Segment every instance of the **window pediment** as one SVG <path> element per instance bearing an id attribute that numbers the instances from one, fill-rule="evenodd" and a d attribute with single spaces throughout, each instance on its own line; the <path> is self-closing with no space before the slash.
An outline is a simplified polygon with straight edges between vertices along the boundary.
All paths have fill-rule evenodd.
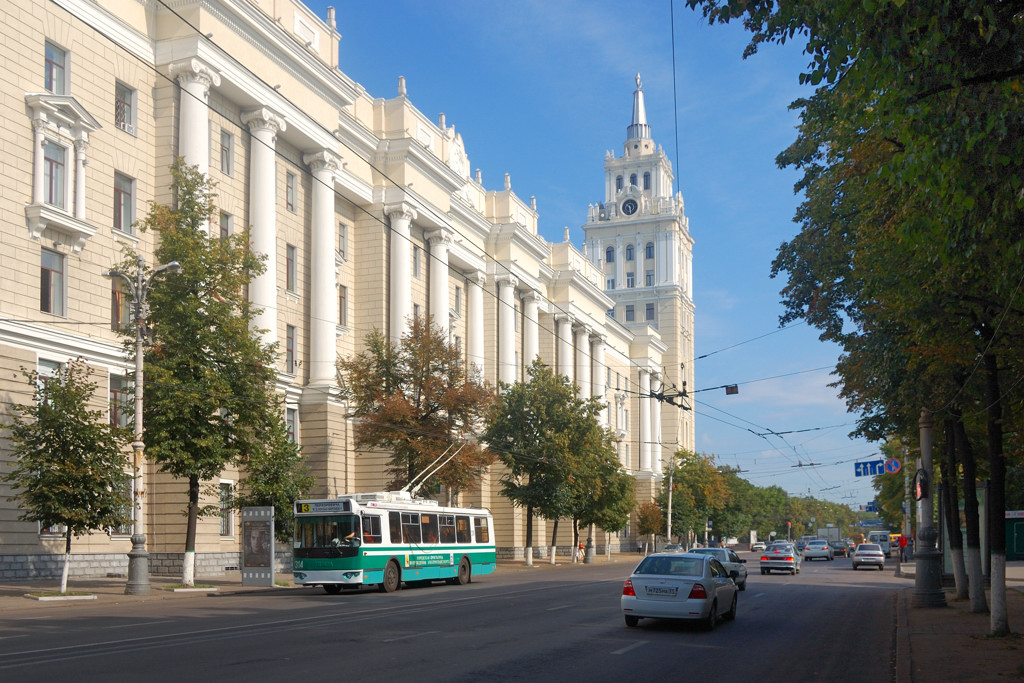
<path id="1" fill-rule="evenodd" d="M 49 129 L 56 133 L 69 133 L 73 139 L 88 139 L 88 134 L 101 128 L 99 123 L 73 96 L 65 96 L 46 93 L 28 93 L 25 97 L 27 104 L 32 112 L 33 121 L 37 121 L 43 124 Z"/>

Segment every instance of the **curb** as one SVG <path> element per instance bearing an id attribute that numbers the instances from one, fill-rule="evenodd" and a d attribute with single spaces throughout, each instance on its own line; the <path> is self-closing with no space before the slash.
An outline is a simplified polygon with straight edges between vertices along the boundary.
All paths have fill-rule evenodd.
<path id="1" fill-rule="evenodd" d="M 897 683 L 912 683 L 913 679 L 912 652 L 909 623 L 909 596 L 913 588 L 903 588 L 898 591 L 896 597 L 895 670 Z"/>

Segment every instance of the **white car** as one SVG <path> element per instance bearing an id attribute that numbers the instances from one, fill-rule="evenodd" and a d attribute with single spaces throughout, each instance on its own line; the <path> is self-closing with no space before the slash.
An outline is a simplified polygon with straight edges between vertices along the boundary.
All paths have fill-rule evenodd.
<path id="1" fill-rule="evenodd" d="M 725 568 L 727 572 L 731 574 L 735 571 L 737 575 L 734 579 L 740 591 L 746 590 L 747 576 L 746 560 L 739 558 L 737 554 L 732 550 L 727 548 L 695 548 L 688 551 L 695 554 L 703 554 L 711 556 L 719 560 Z"/>
<path id="2" fill-rule="evenodd" d="M 620 603 L 626 625 L 630 627 L 637 626 L 641 618 L 696 620 L 708 630 L 712 630 L 720 619 L 732 620 L 736 617 L 738 590 L 734 580 L 719 561 L 712 556 L 687 553 L 660 553 L 650 555 L 643 560 L 624 583 Z"/>
<path id="3" fill-rule="evenodd" d="M 817 558 L 822 558 L 830 561 L 834 560 L 834 552 L 827 540 L 819 539 L 815 539 L 807 542 L 803 552 L 803 556 L 805 560 L 809 560 Z"/>
<path id="4" fill-rule="evenodd" d="M 763 541 L 758 541 L 753 543 L 750 547 L 750 551 L 753 552 L 763 551 L 766 549 L 766 545 Z"/>
<path id="5" fill-rule="evenodd" d="M 875 566 L 880 570 L 884 570 L 885 560 L 885 556 L 881 547 L 879 544 L 863 543 L 858 545 L 852 557 L 852 566 L 854 570 L 858 569 L 861 565 L 868 566 Z"/>

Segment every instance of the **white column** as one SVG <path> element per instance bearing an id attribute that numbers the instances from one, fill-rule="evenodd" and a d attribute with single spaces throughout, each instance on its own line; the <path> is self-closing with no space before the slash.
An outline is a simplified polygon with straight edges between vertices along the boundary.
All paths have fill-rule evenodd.
<path id="1" fill-rule="evenodd" d="M 275 343 L 278 338 L 277 311 L 277 262 L 276 205 L 276 164 L 275 149 L 277 133 L 286 129 L 285 121 L 268 108 L 245 112 L 240 116 L 251 132 L 250 165 L 250 206 L 249 217 L 253 253 L 265 256 L 265 272 L 253 278 L 249 288 L 251 302 L 257 310 L 253 323 L 255 329 L 260 329 L 264 344 Z"/>
<path id="2" fill-rule="evenodd" d="M 590 338 L 590 329 L 585 326 L 581 326 L 575 330 L 576 381 L 578 388 L 578 396 L 584 400 L 590 399 L 591 389 L 591 361 L 589 336 Z"/>
<path id="3" fill-rule="evenodd" d="M 402 203 L 385 207 L 385 213 L 390 219 L 391 224 L 390 239 L 390 290 L 389 294 L 390 330 L 391 343 L 397 344 L 409 329 L 412 312 L 411 291 L 411 239 L 410 222 L 418 217 L 416 211 L 407 204 Z"/>
<path id="4" fill-rule="evenodd" d="M 598 421 L 604 427 L 609 424 L 608 407 L 606 398 L 607 388 L 606 384 L 607 372 L 604 361 L 606 340 L 604 336 L 597 334 L 591 336 L 592 376 L 592 394 L 599 399 L 604 407 L 598 415 Z"/>
<path id="5" fill-rule="evenodd" d="M 498 331 L 499 335 L 498 352 L 498 379 L 508 384 L 513 384 L 517 378 L 515 359 L 515 290 L 519 280 L 512 275 L 500 275 L 495 278 L 498 289 Z"/>
<path id="6" fill-rule="evenodd" d="M 652 414 L 652 466 L 656 472 L 662 472 L 662 449 L 661 445 L 662 429 L 662 411 L 666 404 L 651 398 Z M 652 376 L 652 391 L 659 392 L 663 390 L 663 383 L 660 375 L 656 374 Z"/>
<path id="7" fill-rule="evenodd" d="M 564 376 L 568 378 L 570 382 L 574 381 L 573 365 L 574 361 L 572 346 L 572 329 L 573 317 L 567 314 L 558 314 L 556 318 L 557 356 L 557 371 Z"/>
<path id="8" fill-rule="evenodd" d="M 476 371 L 481 378 L 485 376 L 484 353 L 484 336 L 485 332 L 484 317 L 483 290 L 486 280 L 485 273 L 477 272 L 467 277 L 467 302 L 469 318 L 467 326 L 467 353 L 470 367 Z"/>
<path id="9" fill-rule="evenodd" d="M 523 364 L 527 367 L 539 356 L 539 308 L 540 296 L 538 292 L 530 291 L 523 296 L 524 315 L 523 346 Z"/>
<path id="10" fill-rule="evenodd" d="M 169 68 L 170 75 L 180 83 L 181 89 L 179 106 L 178 153 L 188 165 L 197 166 L 204 175 L 208 173 L 210 154 L 209 110 L 208 101 L 210 86 L 220 86 L 220 75 L 199 59 L 193 58 L 180 62 L 171 64 Z"/>
<path id="11" fill-rule="evenodd" d="M 650 472 L 652 468 L 651 451 L 651 423 L 650 374 L 648 370 L 639 369 L 639 397 L 638 401 L 639 413 L 638 420 L 639 424 L 640 470 L 646 472 Z"/>
<path id="12" fill-rule="evenodd" d="M 311 167 L 312 183 L 310 263 L 311 267 L 309 385 L 334 385 L 336 381 L 337 332 L 339 305 L 336 278 L 336 249 L 337 229 L 335 221 L 334 192 L 334 177 L 340 166 L 340 158 L 332 152 L 326 150 L 303 156 L 303 162 Z"/>
<path id="13" fill-rule="evenodd" d="M 32 123 L 34 134 L 33 163 L 33 176 L 32 203 L 37 205 L 45 203 L 45 195 L 44 152 L 46 122 L 41 118 L 33 118 Z"/>
<path id="14" fill-rule="evenodd" d="M 73 216 L 81 220 L 85 220 L 86 204 L 86 175 L 85 171 L 86 163 L 86 152 L 89 145 L 87 140 L 79 139 L 74 141 L 75 157 L 75 188 L 74 207 Z"/>
<path id="15" fill-rule="evenodd" d="M 448 230 L 439 230 L 429 233 L 426 237 L 430 248 L 429 271 L 430 301 L 430 313 L 433 319 L 433 324 L 440 329 L 444 337 L 448 339 L 450 326 L 449 315 L 450 310 L 449 293 L 449 246 L 452 240 L 452 233 Z"/>

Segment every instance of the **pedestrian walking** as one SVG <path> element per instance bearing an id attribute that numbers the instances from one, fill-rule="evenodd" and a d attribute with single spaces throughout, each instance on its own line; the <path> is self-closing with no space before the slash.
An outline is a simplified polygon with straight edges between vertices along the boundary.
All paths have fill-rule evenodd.
<path id="1" fill-rule="evenodd" d="M 901 534 L 898 541 L 899 547 L 900 562 L 907 562 L 907 553 L 908 539 L 906 535 Z"/>
<path id="2" fill-rule="evenodd" d="M 642 549 L 643 545 L 641 541 L 639 539 L 636 544 L 637 550 L 637 554 L 642 554 Z"/>

